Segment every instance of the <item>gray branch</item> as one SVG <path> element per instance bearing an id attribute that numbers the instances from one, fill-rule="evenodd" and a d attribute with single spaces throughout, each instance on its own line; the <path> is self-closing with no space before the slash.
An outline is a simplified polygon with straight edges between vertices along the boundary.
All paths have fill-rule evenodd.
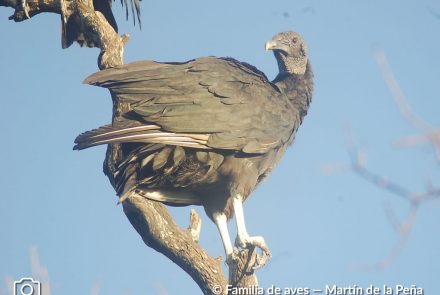
<path id="1" fill-rule="evenodd" d="M 124 46 L 128 40 L 128 35 L 119 36 L 101 13 L 94 10 L 93 4 L 92 0 L 27 0 L 26 5 L 29 17 L 33 17 L 41 13 L 53 13 L 60 14 L 64 31 L 66 22 L 69 18 L 79 18 L 77 25 L 79 31 L 83 32 L 84 42 L 89 47 L 96 47 L 101 49 L 98 59 L 98 65 L 100 69 L 103 69 L 123 64 L 123 60 Z M 20 0 L 0 0 L 0 6 L 10 7 L 14 9 L 14 14 L 8 18 L 17 22 L 24 21 L 28 19 Z"/>
<path id="2" fill-rule="evenodd" d="M 61 1 L 47 0 L 28 0 L 27 5 L 29 10 L 28 13 L 30 17 L 32 17 L 40 13 L 44 13 L 45 12 L 61 14 Z M 10 7 L 14 9 L 14 14 L 9 17 L 10 20 L 14 20 L 16 22 L 20 22 L 28 19 L 25 12 L 23 8 L 20 0 L 0 0 L 0 6 Z"/>
<path id="3" fill-rule="evenodd" d="M 183 230 L 173 220 L 165 206 L 160 203 L 148 200 L 138 195 L 133 194 L 123 202 L 124 211 L 133 226 L 142 238 L 146 245 L 163 254 L 188 273 L 199 286 L 204 294 L 218 294 L 212 291 L 219 287 L 226 289 L 227 282 L 221 268 L 221 259 L 215 259 L 209 256 L 207 252 L 196 243 L 193 239 L 190 230 Z"/>

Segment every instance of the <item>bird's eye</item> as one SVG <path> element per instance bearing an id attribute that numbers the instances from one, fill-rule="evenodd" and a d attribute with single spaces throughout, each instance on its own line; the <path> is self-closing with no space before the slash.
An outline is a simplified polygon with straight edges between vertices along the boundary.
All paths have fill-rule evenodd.
<path id="1" fill-rule="evenodd" d="M 298 40 L 295 36 L 292 40 L 293 43 L 296 43 Z"/>

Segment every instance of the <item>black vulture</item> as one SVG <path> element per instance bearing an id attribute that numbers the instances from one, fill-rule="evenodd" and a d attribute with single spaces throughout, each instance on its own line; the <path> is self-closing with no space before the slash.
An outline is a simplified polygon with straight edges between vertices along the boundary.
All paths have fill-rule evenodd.
<path id="1" fill-rule="evenodd" d="M 202 205 L 210 219 L 218 226 L 228 261 L 235 258 L 226 223 L 235 213 L 237 225 L 237 244 L 242 248 L 252 245 L 259 247 L 264 252 L 258 264 L 263 265 L 270 254 L 263 237 L 249 235 L 245 227 L 242 204 L 260 182 L 272 171 L 294 139 L 296 132 L 308 110 L 312 98 L 313 78 L 306 44 L 298 33 L 289 31 L 277 34 L 266 45 L 266 50 L 273 50 L 280 72 L 271 83 L 263 72 L 248 64 L 231 58 L 204 57 L 184 62 L 170 62 L 140 61 L 101 71 L 86 78 L 85 83 L 110 89 L 114 98 L 129 106 L 127 111 L 115 118 L 114 123 L 79 135 L 76 139 L 74 149 L 81 150 L 95 145 L 108 144 L 119 149 L 117 153 L 107 153 L 105 172 L 110 179 L 121 201 L 133 193 L 173 206 Z"/>

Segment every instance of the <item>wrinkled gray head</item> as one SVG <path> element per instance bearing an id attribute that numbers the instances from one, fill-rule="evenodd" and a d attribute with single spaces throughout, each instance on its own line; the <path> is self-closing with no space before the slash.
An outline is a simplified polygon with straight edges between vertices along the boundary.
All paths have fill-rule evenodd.
<path id="1" fill-rule="evenodd" d="M 308 57 L 307 47 L 302 37 L 298 33 L 290 31 L 285 32 L 275 35 L 270 41 L 266 42 L 265 49 L 267 51 L 272 49 L 277 60 L 280 72 L 280 73 L 301 74 L 305 74 Z"/>

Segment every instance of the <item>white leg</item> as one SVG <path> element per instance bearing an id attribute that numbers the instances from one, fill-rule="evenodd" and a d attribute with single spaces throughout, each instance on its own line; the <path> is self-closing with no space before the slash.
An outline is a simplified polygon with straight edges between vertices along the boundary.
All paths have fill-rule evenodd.
<path id="1" fill-rule="evenodd" d="M 225 214 L 223 213 L 214 213 L 213 216 L 214 221 L 220 233 L 226 255 L 226 262 L 227 262 L 232 258 L 233 254 L 233 247 L 231 242 L 227 225 L 227 219 Z"/>
<path id="2" fill-rule="evenodd" d="M 235 195 L 233 198 L 233 205 L 237 226 L 237 241 L 240 247 L 245 248 L 251 245 L 260 248 L 262 252 L 262 257 L 257 259 L 257 265 L 254 267 L 257 268 L 262 267 L 267 261 L 270 257 L 270 251 L 268 247 L 265 242 L 264 238 L 261 236 L 255 236 L 251 237 L 248 233 L 246 228 L 243 210 L 243 198 L 239 195 Z"/>
<path id="3" fill-rule="evenodd" d="M 233 206 L 236 220 L 237 228 L 237 236 L 240 243 L 242 244 L 242 242 L 248 238 L 249 238 L 249 235 L 247 231 L 244 218 L 244 214 L 242 202 L 242 197 L 239 195 L 233 197 Z M 246 245 L 240 245 L 244 247 Z"/>

